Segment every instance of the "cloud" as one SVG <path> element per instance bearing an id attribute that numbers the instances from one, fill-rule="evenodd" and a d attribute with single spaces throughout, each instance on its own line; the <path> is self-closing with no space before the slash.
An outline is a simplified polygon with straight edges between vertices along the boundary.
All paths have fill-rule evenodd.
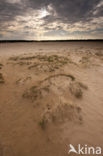
<path id="1" fill-rule="evenodd" d="M 22 39 L 20 38 L 29 39 L 29 38 L 34 39 L 53 38 L 53 35 L 54 36 L 61 39 L 67 38 L 68 40 L 70 37 L 77 38 L 77 36 L 81 38 L 81 34 L 84 38 L 86 37 L 90 37 L 92 38 L 99 37 L 103 38 L 103 34 L 101 30 L 101 36 L 100 33 L 101 28 L 102 30 L 103 24 L 103 1 L 101 0 L 48 0 L 0 0 L 0 35 L 0 39 L 15 38 Z"/>
<path id="2" fill-rule="evenodd" d="M 6 2 L 13 4 L 17 3 L 21 3 L 21 0 L 6 0 Z"/>

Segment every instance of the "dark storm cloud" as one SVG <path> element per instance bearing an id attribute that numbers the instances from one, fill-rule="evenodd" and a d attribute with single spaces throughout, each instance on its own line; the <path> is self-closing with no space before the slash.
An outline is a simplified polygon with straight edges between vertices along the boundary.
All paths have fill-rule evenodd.
<path id="1" fill-rule="evenodd" d="M 67 27 L 72 27 L 72 25 L 78 22 L 91 22 L 92 20 L 98 17 L 103 17 L 103 9 L 102 0 L 0 0 L 0 32 L 8 30 L 8 32 L 11 31 L 7 29 L 12 26 L 15 26 L 15 23 L 10 23 L 11 21 L 16 22 L 17 19 L 15 18 L 18 16 L 26 17 L 26 14 L 29 13 L 30 10 L 34 10 L 36 13 L 36 11 L 42 9 L 40 8 L 44 8 L 50 13 L 42 18 L 43 22 L 44 21 L 41 25 L 41 27 L 44 27 L 44 29 L 49 30 L 48 31 L 52 29 L 62 30 L 63 28 L 62 26 L 58 26 L 58 25 L 54 28 L 52 28 L 48 27 L 48 24 L 52 24 L 53 22 L 57 22 L 57 21 L 67 25 Z M 28 21 L 21 19 L 22 20 L 17 23 L 20 25 L 22 25 L 26 23 L 27 21 L 27 25 L 24 25 L 24 31 L 26 28 L 29 32 L 29 29 L 32 29 L 32 26 L 28 25 Z M 94 24 L 95 22 L 96 24 L 98 23 L 94 20 Z M 102 25 L 102 20 L 101 22 L 101 27 Z M 80 27 L 82 28 L 82 24 Z M 32 14 L 29 15 L 32 16 Z M 0 36 L 1 38 L 1 34 Z"/>
<path id="2" fill-rule="evenodd" d="M 46 7 L 51 4 L 53 8 L 56 12 L 58 17 L 57 18 L 58 21 L 60 19 L 63 20 L 65 23 L 66 21 L 71 23 L 79 21 L 83 21 L 90 20 L 93 16 L 94 18 L 93 11 L 95 7 L 96 9 L 97 4 L 98 4 L 102 1 L 100 0 L 34 0 L 36 1 L 32 0 L 29 0 L 29 6 L 34 9 L 38 7 Z M 100 7 L 99 9 L 99 13 L 96 15 L 94 16 L 103 16 L 103 7 Z M 53 19 L 53 18 L 49 16 L 45 17 L 45 21 L 46 20 L 50 22 L 51 21 L 52 23 Z M 54 19 L 55 21 L 55 16 Z"/>
<path id="3" fill-rule="evenodd" d="M 9 3 L 5 0 L 0 0 L 0 23 L 4 21 L 8 21 L 12 20 L 18 15 L 22 15 L 23 11 L 24 11 L 20 4 L 15 3 L 17 4 L 13 3 Z"/>
<path id="4" fill-rule="evenodd" d="M 27 10 L 29 8 L 35 9 L 39 9 L 43 7 L 46 7 L 51 4 L 56 12 L 58 16 L 58 20 L 59 18 L 64 21 L 66 20 L 70 22 L 74 22 L 82 20 L 88 20 L 95 15 L 93 15 L 93 12 L 92 12 L 97 5 L 102 0 L 21 0 L 22 3 L 9 3 L 8 1 L 4 0 L 0 0 L 0 22 L 7 20 L 5 21 L 11 20 L 15 18 L 15 16 L 24 14 Z M 100 7 L 99 10 L 98 14 L 94 16 L 103 16 L 103 7 Z M 48 15 L 47 19 L 52 21 L 53 19 L 49 16 Z M 54 19 L 55 21 L 55 18 Z"/>

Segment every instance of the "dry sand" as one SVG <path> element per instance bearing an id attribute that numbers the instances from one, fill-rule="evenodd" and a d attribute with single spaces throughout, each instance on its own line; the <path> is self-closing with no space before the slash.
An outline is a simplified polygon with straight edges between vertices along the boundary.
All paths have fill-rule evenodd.
<path id="1" fill-rule="evenodd" d="M 71 42 L 55 43 L 51 42 L 47 43 L 1 43 L 0 46 L 0 156 L 67 156 L 70 143 L 76 146 L 79 144 L 91 146 L 99 146 L 103 148 L 103 44 L 98 42 Z"/>

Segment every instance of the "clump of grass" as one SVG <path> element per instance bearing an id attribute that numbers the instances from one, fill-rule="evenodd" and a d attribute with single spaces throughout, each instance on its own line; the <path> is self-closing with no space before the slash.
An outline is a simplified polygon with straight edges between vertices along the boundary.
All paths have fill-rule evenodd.
<path id="1" fill-rule="evenodd" d="M 82 90 L 79 88 L 75 90 L 74 94 L 77 98 L 81 98 L 83 94 Z"/>
<path id="2" fill-rule="evenodd" d="M 23 98 L 31 99 L 32 101 L 36 101 L 37 99 L 41 99 L 43 96 L 43 91 L 48 92 L 49 92 L 49 86 L 42 87 L 38 86 L 34 86 L 29 89 L 30 90 L 25 91 L 23 95 L 22 94 Z"/>
<path id="3" fill-rule="evenodd" d="M 46 127 L 46 122 L 43 117 L 42 119 L 39 123 L 39 126 L 44 130 Z"/>
<path id="4" fill-rule="evenodd" d="M 59 57 L 56 55 L 46 56 L 48 55 L 39 55 L 35 58 L 37 58 L 41 61 L 53 62 L 57 60 L 58 60 Z"/>
<path id="5" fill-rule="evenodd" d="M 20 57 L 20 60 L 31 60 L 36 58 L 36 56 L 29 56 L 25 57 Z"/>
<path id="6" fill-rule="evenodd" d="M 20 59 L 19 56 L 13 56 L 15 57 L 10 57 L 9 60 L 16 61 L 18 61 Z"/>
<path id="7" fill-rule="evenodd" d="M 2 73 L 0 73 L 0 83 L 5 83 Z"/>
<path id="8" fill-rule="evenodd" d="M 8 59 L 13 61 L 24 60 L 31 60 L 36 58 L 36 56 L 26 56 L 28 57 L 24 56 L 26 57 L 14 56 L 12 57 L 11 57 Z"/>
<path id="9" fill-rule="evenodd" d="M 51 55 L 49 56 L 45 55 L 41 56 L 39 55 L 37 56 L 36 57 L 36 58 L 43 62 L 54 63 L 58 64 L 63 65 L 68 63 L 68 58 L 61 56 L 55 55 Z"/>
<path id="10" fill-rule="evenodd" d="M 38 96 L 40 99 L 41 95 L 41 90 L 36 87 L 38 86 L 34 86 L 30 88 L 30 90 L 25 91 L 23 95 L 23 98 L 31 99 L 32 101 L 37 100 Z"/>
<path id="11" fill-rule="evenodd" d="M 30 62 L 25 62 L 21 61 L 17 63 L 15 63 L 22 66 L 23 65 L 30 65 L 32 63 Z"/>
<path id="12" fill-rule="evenodd" d="M 83 93 L 80 87 L 77 83 L 71 83 L 69 88 L 71 93 L 72 94 L 77 98 L 81 98 L 83 95 Z"/>

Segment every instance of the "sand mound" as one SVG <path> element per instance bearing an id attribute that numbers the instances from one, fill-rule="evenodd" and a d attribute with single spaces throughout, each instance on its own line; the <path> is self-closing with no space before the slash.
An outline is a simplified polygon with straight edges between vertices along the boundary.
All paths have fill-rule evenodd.
<path id="1" fill-rule="evenodd" d="M 57 123 L 69 121 L 76 121 L 80 123 L 81 123 L 82 119 L 80 112 L 81 112 L 81 108 L 73 102 L 73 99 L 76 98 L 81 98 L 83 95 L 83 90 L 88 88 L 85 85 L 79 82 L 76 82 L 75 77 L 69 74 L 59 74 L 55 75 L 52 75 L 39 82 L 40 83 L 36 86 L 34 86 L 24 92 L 23 97 L 24 98 L 31 100 L 35 104 L 38 100 L 40 104 L 44 106 L 44 110 L 42 115 L 41 116 L 41 120 L 39 123 L 40 126 L 44 129 L 47 125 L 49 123 Z M 45 106 L 45 101 L 49 103 L 46 105 Z"/>
<path id="2" fill-rule="evenodd" d="M 32 99 L 30 100 L 34 101 L 38 99 L 40 99 L 48 95 L 48 97 L 50 93 L 52 94 L 65 96 L 66 94 L 70 95 L 71 94 L 77 98 L 78 98 L 82 97 L 83 93 L 83 89 L 87 89 L 87 86 L 82 83 L 78 82 L 76 82 L 75 77 L 69 74 L 55 74 L 57 75 L 52 75 L 39 82 L 37 86 L 34 86 L 24 92 L 23 97 L 28 99 Z"/>
<path id="3" fill-rule="evenodd" d="M 55 74 L 57 75 L 52 75 L 39 82 L 40 83 L 36 86 L 34 86 L 24 92 L 23 97 L 26 98 L 33 100 L 36 100 L 37 98 L 40 99 L 44 97 L 45 96 L 51 92 L 51 94 L 54 93 L 55 95 L 58 94 L 60 95 L 62 93 L 66 90 L 68 90 L 68 85 L 69 87 L 70 82 L 75 80 L 74 76 L 73 76 L 69 74 Z M 46 92 L 47 94 L 45 94 Z"/>
<path id="4" fill-rule="evenodd" d="M 62 104 L 59 104 L 55 107 L 54 108 L 49 110 L 47 108 L 41 117 L 41 122 L 40 120 L 39 124 L 43 130 L 44 129 L 48 126 L 47 125 L 51 123 L 52 125 L 52 123 L 57 125 L 58 124 L 62 124 L 66 122 L 73 121 L 75 121 L 79 123 L 82 123 L 82 118 L 80 114 L 81 110 L 82 109 L 74 104 L 70 103 L 66 103 Z"/>

